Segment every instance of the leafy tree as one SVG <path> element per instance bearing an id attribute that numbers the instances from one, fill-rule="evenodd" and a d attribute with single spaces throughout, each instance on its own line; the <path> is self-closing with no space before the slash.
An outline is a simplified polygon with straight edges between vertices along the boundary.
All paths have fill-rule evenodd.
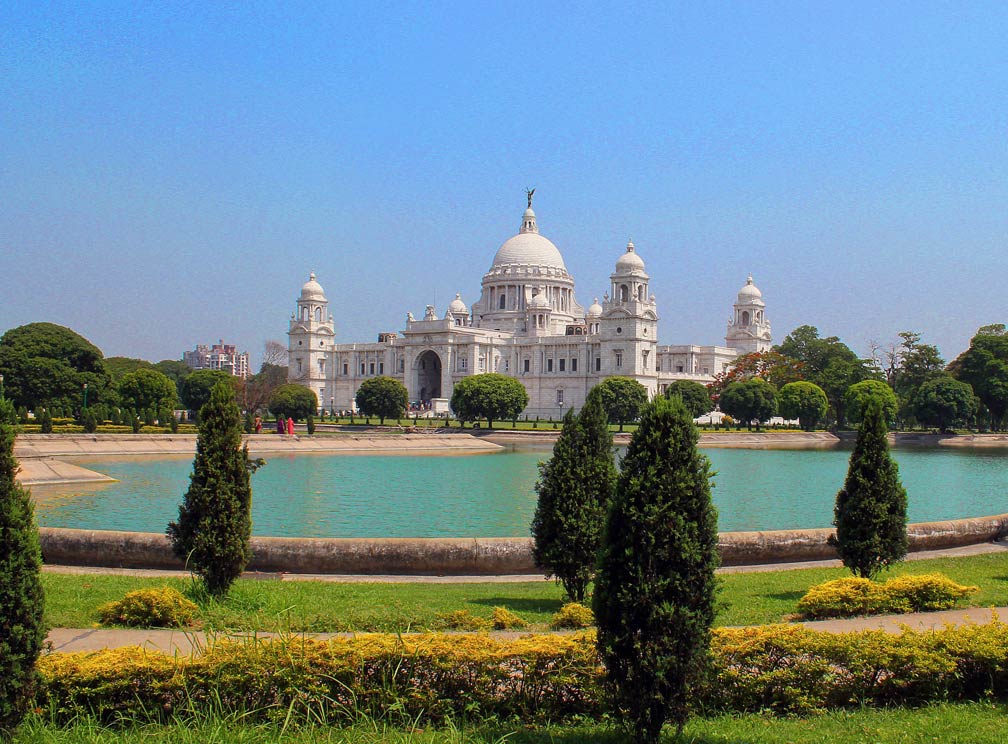
<path id="1" fill-rule="evenodd" d="M 670 399 L 674 397 L 679 397 L 688 411 L 696 418 L 704 415 L 714 410 L 714 405 L 707 387 L 697 382 L 688 380 L 677 380 L 668 385 L 665 392 L 665 397 Z"/>
<path id="2" fill-rule="evenodd" d="M 623 376 L 610 376 L 592 388 L 588 397 L 598 396 L 609 422 L 619 424 L 619 431 L 623 431 L 624 424 L 635 421 L 639 418 L 644 407 L 648 402 L 648 395 L 647 390 L 642 384 L 631 378 Z"/>
<path id="3" fill-rule="evenodd" d="M 134 371 L 123 374 L 118 382 L 117 387 L 121 404 L 138 409 L 170 407 L 174 408 L 178 396 L 175 385 L 167 376 L 153 368 L 140 368 Z"/>
<path id="4" fill-rule="evenodd" d="M 698 432 L 681 401 L 659 398 L 646 407 L 623 461 L 605 530 L 593 600 L 599 650 L 607 673 L 606 681 L 614 697 L 617 715 L 629 724 L 638 742 L 656 742 L 663 724 L 668 718 L 681 729 L 688 716 L 687 692 L 706 667 L 710 628 L 714 618 L 715 571 L 718 561 L 717 513 L 711 502 L 709 461 L 697 451 Z"/>
<path id="5" fill-rule="evenodd" d="M 0 397 L 0 425 L 16 426 L 19 422 L 18 412 L 15 408 L 12 402 L 4 398 Z"/>
<path id="6" fill-rule="evenodd" d="M 275 415 L 286 417 L 299 421 L 316 412 L 318 406 L 317 397 L 313 391 L 299 384 L 292 383 L 283 385 L 275 389 L 269 401 L 269 411 Z"/>
<path id="7" fill-rule="evenodd" d="M 199 434 L 190 485 L 180 506 L 178 521 L 169 523 L 167 530 L 175 555 L 184 560 L 194 573 L 200 576 L 207 591 L 214 596 L 224 596 L 250 560 L 251 506 L 251 492 L 247 445 L 243 446 L 239 413 L 230 384 L 224 380 L 212 389 L 210 399 L 200 412 Z"/>
<path id="8" fill-rule="evenodd" d="M 958 425 L 967 425 L 977 411 L 978 401 L 970 385 L 948 376 L 943 376 L 928 381 L 919 388 L 912 401 L 912 406 L 915 417 L 923 424 L 929 426 L 937 426 L 944 432 Z"/>
<path id="9" fill-rule="evenodd" d="M 868 397 L 843 488 L 837 494 L 834 515 L 835 535 L 830 537 L 844 565 L 857 576 L 871 578 L 883 568 L 901 560 L 906 555 L 908 544 L 906 529 L 907 496 L 899 478 L 898 467 L 891 457 L 887 437 L 887 429 L 881 403 L 877 397 Z"/>
<path id="10" fill-rule="evenodd" d="M 98 419 L 93 408 L 88 408 L 82 410 L 80 419 L 83 430 L 86 433 L 94 433 L 97 429 L 98 423 Z"/>
<path id="11" fill-rule="evenodd" d="M 119 356 L 105 358 L 104 362 L 106 371 L 113 383 L 118 383 L 126 374 L 134 372 L 140 369 L 155 370 L 155 365 L 148 361 L 144 360 Z"/>
<path id="12" fill-rule="evenodd" d="M 539 465 L 540 474 L 536 486 L 538 500 L 531 527 L 534 542 L 533 555 L 536 564 L 549 577 L 557 577 L 571 601 L 583 603 L 588 585 L 593 576 L 608 506 L 611 500 L 616 478 L 612 436 L 609 430 L 607 418 L 598 396 L 590 397 L 576 416 L 572 409 L 566 413 L 561 433 L 554 446 L 552 458 Z"/>
<path id="13" fill-rule="evenodd" d="M 188 410 L 199 412 L 209 400 L 213 389 L 216 385 L 222 382 L 230 383 L 232 376 L 223 370 L 198 370 L 193 372 L 184 379 L 180 393 L 181 400 Z"/>
<path id="14" fill-rule="evenodd" d="M 31 705 L 38 682 L 35 664 L 45 640 L 46 630 L 43 620 L 44 596 L 41 581 L 41 552 L 30 493 L 16 482 L 18 465 L 13 453 L 15 430 L 7 424 L 0 424 L 0 739 L 6 739 L 18 725 Z"/>
<path id="15" fill-rule="evenodd" d="M 848 420 L 855 423 L 860 422 L 869 399 L 877 399 L 880 404 L 882 413 L 886 423 L 895 421 L 899 408 L 899 402 L 896 395 L 887 383 L 877 380 L 864 380 L 849 387 L 844 396 L 844 400 Z"/>
<path id="16" fill-rule="evenodd" d="M 43 408 L 40 414 L 36 417 L 39 424 L 41 433 L 48 434 L 53 432 L 53 419 L 51 414 L 48 409 Z"/>
<path id="17" fill-rule="evenodd" d="M 781 390 L 779 396 L 779 411 L 782 416 L 792 419 L 797 418 L 802 428 L 806 431 L 812 431 L 824 418 L 829 405 L 825 392 L 818 386 L 813 383 L 805 381 L 797 381 L 786 384 Z"/>
<path id="18" fill-rule="evenodd" d="M 50 323 L 32 323 L 9 330 L 0 337 L 0 372 L 4 377 L 4 395 L 17 405 L 36 410 L 44 406 L 59 406 L 74 410 L 81 406 L 83 385 L 88 382 L 90 402 L 95 403 L 106 398 L 109 380 L 105 371 L 101 350 L 70 329 Z"/>
<path id="19" fill-rule="evenodd" d="M 970 347 L 956 358 L 949 366 L 949 370 L 953 377 L 970 385 L 975 394 L 990 412 L 992 428 L 999 429 L 1008 424 L 1008 364 L 1008 335 L 998 331 L 1004 328 L 1000 323 L 982 327 L 971 340 Z"/>
<path id="20" fill-rule="evenodd" d="M 862 360 L 835 336 L 820 338 L 817 327 L 804 325 L 793 330 L 775 350 L 799 363 L 805 380 L 815 383 L 825 392 L 838 425 L 844 425 L 846 421 L 844 394 L 852 384 L 882 375 L 871 360 Z"/>
<path id="21" fill-rule="evenodd" d="M 737 420 L 746 422 L 749 429 L 754 421 L 758 432 L 762 422 L 769 420 L 777 413 L 777 393 L 771 384 L 762 378 L 755 377 L 748 380 L 731 383 L 722 393 L 719 400 L 719 406 L 721 410 Z"/>
<path id="22" fill-rule="evenodd" d="M 379 376 L 364 380 L 355 395 L 356 407 L 366 416 L 378 416 L 383 426 L 385 418 L 400 418 L 406 410 L 409 402 L 407 389 L 402 383 L 392 377 L 384 376 Z"/>
<path id="23" fill-rule="evenodd" d="M 727 369 L 715 375 L 713 381 L 709 386 L 710 397 L 717 402 L 721 393 L 729 384 L 760 377 L 766 380 L 778 389 L 787 383 L 803 379 L 804 364 L 775 351 L 747 353 L 736 358 Z"/>
<path id="24" fill-rule="evenodd" d="M 181 391 L 183 381 L 194 371 L 181 360 L 162 360 L 153 365 L 157 370 L 173 381 L 176 385 L 177 390 Z"/>
<path id="25" fill-rule="evenodd" d="M 528 395 L 523 385 L 518 380 L 496 373 L 485 373 L 466 377 L 455 383 L 450 403 L 451 409 L 460 421 L 473 421 L 485 418 L 492 429 L 494 420 L 511 420 L 516 418 L 528 403 Z"/>
<path id="26" fill-rule="evenodd" d="M 258 373 L 246 379 L 242 385 L 243 407 L 247 410 L 255 412 L 267 408 L 270 397 L 277 388 L 287 383 L 289 369 L 285 366 L 279 366 L 264 362 Z"/>

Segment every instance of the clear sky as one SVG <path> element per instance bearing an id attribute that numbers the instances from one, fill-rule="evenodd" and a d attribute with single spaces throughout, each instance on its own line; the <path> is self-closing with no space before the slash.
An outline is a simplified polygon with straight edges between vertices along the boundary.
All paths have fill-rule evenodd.
<path id="1" fill-rule="evenodd" d="M 1008 320 L 1008 4 L 995 3 L 523 3 L 504 3 L 183 3 L 17 2 L 0 4 L 0 330 L 41 319 L 71 326 L 111 355 L 180 359 L 183 350 L 222 338 L 259 357 L 265 339 L 283 339 L 301 285 L 313 269 L 326 290 L 341 341 L 371 341 L 435 301 L 440 316 L 456 291 L 471 305 L 498 246 L 519 229 L 525 186 L 535 186 L 539 230 L 559 246 L 584 307 L 606 290 L 614 263 L 632 236 L 658 299 L 660 343 L 722 344 L 732 301 L 750 271 L 764 294 L 776 341 L 806 322 L 866 355 L 871 340 L 892 341 L 900 330 L 917 330 L 951 360 L 981 324 Z"/>

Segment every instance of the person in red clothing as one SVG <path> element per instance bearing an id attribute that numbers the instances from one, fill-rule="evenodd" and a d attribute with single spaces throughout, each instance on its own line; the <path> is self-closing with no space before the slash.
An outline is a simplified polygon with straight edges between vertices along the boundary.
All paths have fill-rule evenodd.
<path id="1" fill-rule="evenodd" d="M 294 427 L 294 422 L 292 418 L 288 417 L 286 425 L 288 435 L 293 436 L 295 432 Z"/>

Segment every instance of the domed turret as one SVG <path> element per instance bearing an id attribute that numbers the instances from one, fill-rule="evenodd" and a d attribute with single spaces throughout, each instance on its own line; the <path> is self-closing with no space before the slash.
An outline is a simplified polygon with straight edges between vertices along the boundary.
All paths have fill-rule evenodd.
<path id="1" fill-rule="evenodd" d="M 750 273 L 745 285 L 740 289 L 726 333 L 726 346 L 737 350 L 740 354 L 765 351 L 770 349 L 772 340 L 770 324 L 765 315 L 765 304 L 760 291 L 754 284 Z"/>
<path id="2" fill-rule="evenodd" d="M 603 310 L 602 306 L 598 302 L 597 296 L 589 307 L 586 312 L 586 318 L 596 318 L 602 315 Z"/>
<path id="3" fill-rule="evenodd" d="M 645 266 L 643 261 L 636 252 L 632 240 L 627 243 L 626 252 L 616 261 L 616 273 L 623 274 L 638 272 L 644 272 Z"/>
<path id="4" fill-rule="evenodd" d="M 302 301 L 314 301 L 325 302 L 326 300 L 322 286 L 317 282 L 315 272 L 310 272 L 309 281 L 302 286 L 300 297 Z"/>
<path id="5" fill-rule="evenodd" d="M 503 243 L 493 258 L 491 271 L 496 268 L 508 266 L 522 266 L 549 267 L 567 272 L 563 259 L 558 249 L 550 240 L 539 234 L 534 211 L 529 208 L 524 211 L 520 232 Z"/>
<path id="6" fill-rule="evenodd" d="M 540 293 L 532 297 L 529 303 L 529 307 L 533 309 L 550 309 L 550 304 L 547 298 L 544 294 Z"/>
<path id="7" fill-rule="evenodd" d="M 466 305 L 462 300 L 459 293 L 456 293 L 455 299 L 451 301 L 448 308 L 448 312 L 453 314 L 457 313 L 468 314 L 468 309 Z"/>
<path id="8" fill-rule="evenodd" d="M 753 300 L 757 300 L 762 298 L 762 294 L 758 288 L 754 285 L 752 275 L 750 274 L 747 279 L 746 285 L 743 286 L 738 293 L 737 298 L 739 303 L 747 303 Z"/>

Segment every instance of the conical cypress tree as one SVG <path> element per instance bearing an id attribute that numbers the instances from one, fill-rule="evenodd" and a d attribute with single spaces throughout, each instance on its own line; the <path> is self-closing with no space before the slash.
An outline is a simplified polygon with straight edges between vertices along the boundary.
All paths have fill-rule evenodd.
<path id="1" fill-rule="evenodd" d="M 179 520 L 169 524 L 167 531 L 176 555 L 187 562 L 192 571 L 201 577 L 208 592 L 215 596 L 224 596 L 250 560 L 251 506 L 251 491 L 247 447 L 242 445 L 240 417 L 233 390 L 227 383 L 218 383 L 213 389 L 209 400 L 200 411 L 199 433 L 190 486 L 179 509 Z"/>
<path id="2" fill-rule="evenodd" d="M 830 538 L 844 565 L 857 576 L 871 578 L 883 568 L 901 560 L 907 553 L 907 496 L 899 478 L 898 467 L 890 455 L 885 421 L 880 401 L 872 397 L 866 405 L 843 488 L 837 494 L 834 515 L 835 535 Z"/>
<path id="3" fill-rule="evenodd" d="M 589 584 L 593 577 L 608 505 L 611 499 L 616 477 L 611 435 L 604 410 L 598 397 L 590 397 L 577 417 L 570 411 L 565 415 L 562 430 L 549 461 L 540 464 L 540 477 L 536 485 L 538 502 L 531 526 L 534 561 L 547 575 L 556 577 L 572 601 L 583 602 Z"/>
<path id="4" fill-rule="evenodd" d="M 14 730 L 23 717 L 34 694 L 37 678 L 35 664 L 46 636 L 46 630 L 43 623 L 44 597 L 40 578 L 41 556 L 38 531 L 35 523 L 30 493 L 16 482 L 17 463 L 13 455 L 14 429 L 7 425 L 0 425 L 0 740 Z"/>
<path id="5" fill-rule="evenodd" d="M 711 626 L 714 618 L 715 574 L 717 563 L 717 513 L 711 502 L 709 461 L 697 451 L 698 432 L 681 401 L 658 398 L 646 407 L 625 456 L 607 521 L 593 601 L 598 631 L 598 644 L 617 715 L 625 721 L 638 742 L 656 742 L 666 719 L 681 728 L 687 719 L 687 689 L 705 671 Z"/>

